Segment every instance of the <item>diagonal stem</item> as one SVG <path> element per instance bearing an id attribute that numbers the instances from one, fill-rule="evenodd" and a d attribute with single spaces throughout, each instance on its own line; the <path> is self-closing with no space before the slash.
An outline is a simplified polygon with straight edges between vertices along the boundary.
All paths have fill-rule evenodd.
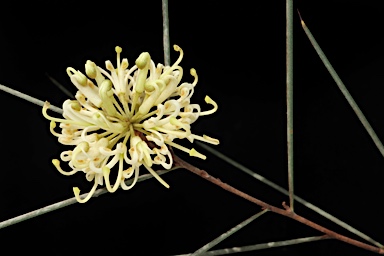
<path id="1" fill-rule="evenodd" d="M 325 66 L 332 77 L 336 83 L 338 87 L 359 119 L 382 155 L 384 158 L 384 147 L 382 143 L 373 129 L 355 101 L 338 75 L 334 69 L 324 53 L 318 44 L 307 26 L 306 26 L 299 13 L 300 18 L 303 29 L 314 48 Z"/>
<path id="2" fill-rule="evenodd" d="M 40 100 L 18 91 L 10 88 L 6 86 L 0 84 L 0 90 L 4 91 L 10 94 L 23 99 L 32 103 L 38 105 L 42 107 L 44 106 L 44 101 L 42 101 Z M 50 105 L 49 109 L 60 114 L 63 114 L 62 109 L 59 108 L 52 105 Z"/>
<path id="3" fill-rule="evenodd" d="M 259 250 L 279 247 L 293 245 L 304 243 L 317 241 L 322 240 L 329 239 L 329 236 L 325 235 L 321 236 L 317 236 L 301 238 L 294 239 L 282 241 L 272 242 L 265 243 L 247 246 L 233 248 L 225 249 L 221 249 L 207 252 L 206 256 L 211 255 L 223 255 L 231 253 L 243 252 Z"/>
<path id="4" fill-rule="evenodd" d="M 265 210 L 261 211 L 242 222 L 231 229 L 205 245 L 190 255 L 192 256 L 196 256 L 201 255 L 206 252 L 213 247 L 244 227 L 262 215 L 268 211 L 266 208 Z"/>
<path id="5" fill-rule="evenodd" d="M 73 204 L 77 203 L 77 198 L 73 197 L 44 207 L 13 218 L 0 222 L 0 229 L 7 227 L 12 225 L 44 214 L 52 211 L 60 209 Z M 96 190 L 92 196 L 93 197 L 97 197 L 108 192 L 107 188 L 101 188 Z M 154 177 L 150 174 L 144 174 L 138 178 L 137 183 Z M 175 167 L 169 170 L 158 171 L 157 174 L 162 175 L 178 168 L 179 167 Z M 130 179 L 125 182 L 127 186 L 131 185 L 134 179 Z M 82 198 L 86 197 L 89 193 L 85 193 L 80 196 Z"/>
<path id="6" fill-rule="evenodd" d="M 52 77 L 47 73 L 45 73 L 45 74 L 52 83 L 57 87 L 65 94 L 70 98 L 73 99 L 76 97 L 67 89 L 55 79 Z"/>
<path id="7" fill-rule="evenodd" d="M 288 191 L 282 187 L 244 166 L 232 159 L 228 157 L 211 147 L 202 143 L 197 141 L 196 144 L 203 148 L 214 155 L 238 169 L 258 180 L 263 183 L 280 192 L 285 195 L 289 195 Z M 352 233 L 375 245 L 380 248 L 384 246 L 370 237 L 356 229 L 332 215 L 295 194 L 295 200 L 304 206 L 310 209 L 331 221 L 347 230 Z"/>
<path id="8" fill-rule="evenodd" d="M 275 213 L 288 217 L 315 229 L 327 235 L 331 238 L 333 238 L 344 242 L 364 249 L 370 251 L 381 254 L 384 254 L 384 249 L 372 246 L 367 244 L 345 236 L 328 229 L 305 218 L 291 211 L 289 207 L 283 202 L 284 209 L 279 208 L 271 205 L 247 194 L 233 187 L 210 175 L 205 171 L 198 168 L 186 162 L 174 154 L 174 165 L 186 169 L 197 175 L 218 186 L 225 190 L 245 199 L 262 207 L 262 209 L 267 209 Z"/>
<path id="9" fill-rule="evenodd" d="M 271 242 L 258 244 L 239 247 L 227 248 L 223 249 L 219 249 L 206 252 L 202 255 L 206 256 L 221 255 L 225 255 L 234 253 L 254 251 L 258 250 L 267 249 L 285 246 L 293 245 L 310 242 L 322 240 L 329 239 L 329 236 L 325 235 L 321 235 L 323 236 L 316 236 L 308 237 L 293 239 L 282 241 Z M 179 256 L 188 256 L 191 254 L 179 254 L 181 255 L 176 255 Z"/>
<path id="10" fill-rule="evenodd" d="M 280 192 L 288 196 L 288 191 L 278 185 L 274 183 L 262 176 L 254 172 L 242 165 L 224 155 L 211 147 L 197 141 L 197 144 L 221 159 L 232 165 L 242 171 L 250 175 L 260 181 Z M 354 228 L 348 224 L 328 213 L 316 206 L 297 196 L 295 196 L 296 201 L 302 204 L 308 208 L 316 212 L 322 216 L 330 220 L 340 226 L 355 234 L 378 247 L 384 247 L 384 246 L 370 237 Z M 0 89 L 6 92 L 38 105 L 43 107 L 44 102 L 23 93 L 17 91 L 5 86 L 0 84 Z M 55 107 L 53 109 L 51 104 L 50 108 L 55 111 L 61 114 L 62 113 L 62 109 Z M 0 230 L 2 227 L 2 221 L 0 224 Z M 38 215 L 46 213 L 44 212 Z M 11 225 L 16 223 L 12 223 Z"/>

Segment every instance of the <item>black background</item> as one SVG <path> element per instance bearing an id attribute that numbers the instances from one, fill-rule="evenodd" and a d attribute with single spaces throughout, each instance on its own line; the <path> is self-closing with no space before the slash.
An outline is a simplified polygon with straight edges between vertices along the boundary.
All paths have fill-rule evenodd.
<path id="1" fill-rule="evenodd" d="M 181 64 L 185 71 L 183 81 L 193 81 L 187 71 L 193 67 L 197 70 L 199 81 L 192 99 L 206 107 L 203 98 L 207 94 L 219 104 L 219 111 L 211 116 L 201 117 L 193 127 L 195 133 L 219 138 L 221 143 L 214 148 L 283 187 L 287 186 L 285 71 L 285 1 L 181 1 L 171 0 L 169 6 L 171 43 L 183 48 L 185 56 Z M 172 186 L 168 191 L 155 180 L 139 183 L 131 191 L 121 191 L 91 199 L 87 204 L 76 204 L 0 230 L 1 250 L 46 255 L 99 255 L 116 253 L 120 255 L 170 255 L 192 252 L 260 210 L 260 208 L 215 186 L 185 170 L 176 170 L 163 177 Z M 112 1 L 82 4 L 71 2 L 36 1 L 25 4 L 9 4 L 0 11 L 0 83 L 60 107 L 67 97 L 46 78 L 47 72 L 75 94 L 75 89 L 64 71 L 69 65 L 82 71 L 87 58 L 101 66 L 108 59 L 115 63 L 115 45 L 121 46 L 131 65 L 141 52 L 148 51 L 156 63 L 163 62 L 161 1 Z M 384 170 L 383 158 L 326 70 L 301 28 L 299 19 L 295 12 L 294 23 L 294 93 L 295 193 L 381 242 L 384 236 L 382 203 Z M 379 1 L 335 1 L 295 1 L 295 8 L 299 8 L 304 20 L 380 138 L 384 138 L 383 63 L 383 8 Z M 5 220 L 73 196 L 71 187 L 78 186 L 85 192 L 90 187 L 82 174 L 66 177 L 57 172 L 50 162 L 64 149 L 49 132 L 49 122 L 42 117 L 40 107 L 0 91 L 1 116 L 0 221 Z M 223 248 L 318 235 L 319 232 L 276 214 L 268 213 L 214 248 Z M 198 150 L 208 155 L 208 160 L 191 159 L 181 151 L 178 155 L 235 187 L 275 206 L 281 206 L 286 197 L 196 146 Z M 327 240 L 305 244 L 240 254 L 245 255 L 375 255 L 339 241 Z M 330 229 L 357 238 L 334 224 L 296 203 L 296 212 Z M 179 56 L 173 50 L 170 57 L 174 60 Z"/>

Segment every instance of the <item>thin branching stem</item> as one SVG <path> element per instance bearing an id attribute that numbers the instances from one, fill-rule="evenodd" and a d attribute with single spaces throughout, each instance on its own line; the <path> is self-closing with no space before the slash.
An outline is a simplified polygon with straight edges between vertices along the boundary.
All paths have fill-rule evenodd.
<path id="1" fill-rule="evenodd" d="M 236 253 L 254 251 L 258 250 L 274 248 L 279 247 L 299 244 L 303 243 L 329 239 L 330 237 L 326 235 L 322 235 L 324 236 L 317 236 L 301 238 L 294 239 L 282 241 L 271 242 L 258 244 L 239 247 L 228 248 L 209 251 L 202 254 L 200 255 L 203 256 L 224 255 Z M 191 254 L 183 254 L 181 255 L 176 255 L 179 256 L 186 256 Z"/>
<path id="2" fill-rule="evenodd" d="M 170 64 L 170 47 L 169 28 L 169 24 L 168 5 L 168 0 L 162 0 L 162 6 L 163 26 L 163 39 L 164 59 L 164 64 L 165 66 L 169 66 Z"/>
<path id="3" fill-rule="evenodd" d="M 258 244 L 239 247 L 228 248 L 209 251 L 199 255 L 203 256 L 224 255 L 236 253 L 253 251 L 273 248 L 286 246 L 299 244 L 308 242 L 312 242 L 322 240 L 329 239 L 330 237 L 326 235 L 322 235 L 324 236 L 317 236 L 301 238 L 294 239 L 281 241 L 271 242 Z M 192 254 L 182 254 L 180 255 L 176 255 L 179 256 L 187 256 Z"/>
<path id="4" fill-rule="evenodd" d="M 0 90 L 4 91 L 10 94 L 23 99 L 32 103 L 38 105 L 42 107 L 44 106 L 44 101 L 39 100 L 26 94 L 20 92 L 16 90 L 10 88 L 1 84 L 0 85 Z M 63 112 L 62 109 L 52 105 L 50 105 L 49 109 L 60 114 L 64 113 Z"/>
<path id="5" fill-rule="evenodd" d="M 268 209 L 268 210 L 295 220 L 321 232 L 327 235 L 331 238 L 333 238 L 355 246 L 380 254 L 384 254 L 384 249 L 372 246 L 367 244 L 345 236 L 328 229 L 305 218 L 291 211 L 289 207 L 283 202 L 284 209 L 273 206 L 263 201 L 249 195 L 212 176 L 205 171 L 198 168 L 186 162 L 174 154 L 174 162 L 175 166 L 178 166 L 188 170 L 197 175 L 218 186 L 227 191 L 245 199 L 259 206 L 263 209 Z"/>
<path id="6" fill-rule="evenodd" d="M 234 160 L 226 156 L 220 152 L 209 146 L 199 142 L 194 142 L 198 145 L 217 157 L 256 179 L 265 184 L 287 196 L 289 195 L 288 191 L 282 187 L 271 181 L 259 174 L 242 165 Z M 350 232 L 375 245 L 378 247 L 384 247 L 382 244 L 376 241 L 367 235 L 354 228 L 350 225 L 344 222 L 330 214 L 320 208 L 305 200 L 297 195 L 295 195 L 295 200 L 301 204 L 317 213 L 338 225 L 342 227 Z"/>
<path id="7" fill-rule="evenodd" d="M 77 203 L 76 197 L 73 197 L 47 206 L 27 213 L 7 220 L 0 223 L 0 229 L 7 227 L 12 225 L 44 214 L 52 211 L 60 209 L 73 204 Z M 93 197 L 97 197 L 108 192 L 107 188 L 101 188 L 96 190 L 92 196 Z M 138 181 L 139 182 L 149 179 L 153 177 L 151 174 L 146 174 L 139 176 Z M 167 170 L 157 171 L 158 175 L 162 175 L 170 171 L 179 168 L 177 167 Z M 128 186 L 133 183 L 133 178 L 126 181 L 126 185 Z M 82 198 L 86 197 L 89 193 L 85 193 L 80 196 Z"/>
<path id="8" fill-rule="evenodd" d="M 325 66 L 332 77 L 336 83 L 338 87 L 359 119 L 382 155 L 384 158 L 384 147 L 382 143 L 368 121 L 349 92 L 344 84 L 334 69 L 324 53 L 308 28 L 299 14 L 301 20 L 301 24 L 305 33 Z"/>
<path id="9" fill-rule="evenodd" d="M 290 207 L 293 212 L 294 210 L 294 166 L 293 133 L 293 0 L 286 0 L 286 90 L 287 112 L 287 146 L 288 168 L 288 177 L 289 193 Z"/>
<path id="10" fill-rule="evenodd" d="M 203 148 L 211 153 L 242 171 L 248 174 L 267 185 L 284 194 L 289 195 L 288 191 L 280 186 L 270 181 L 264 177 L 256 173 L 249 169 L 233 160 L 209 146 L 204 144 L 197 141 L 196 143 Z M 324 217 L 330 220 L 338 225 L 355 234 L 378 247 L 384 247 L 383 245 L 361 232 L 351 226 L 328 213 L 316 206 L 308 202 L 295 194 L 295 200 Z M 16 96 L 40 106 L 43 106 L 44 102 L 35 98 L 12 89 L 0 84 L 0 89 L 15 96 Z M 50 108 L 54 111 L 61 114 L 62 113 L 62 109 L 55 107 L 51 105 Z M 17 221 L 17 222 L 7 225 L 8 226 L 16 223 L 21 221 Z M 46 211 L 38 215 L 40 215 L 50 211 Z M 2 221 L 0 224 L 1 226 L 3 222 Z M 25 219 L 32 218 L 30 217 Z"/>
<path id="11" fill-rule="evenodd" d="M 247 219 L 242 222 L 226 232 L 222 234 L 218 237 L 205 245 L 190 255 L 192 256 L 197 256 L 202 255 L 210 249 L 230 236 L 244 227 L 262 215 L 268 211 L 268 209 L 264 209 L 266 210 L 261 211 Z"/>
<path id="12" fill-rule="evenodd" d="M 46 74 L 46 75 L 51 82 L 56 86 L 65 94 L 70 98 L 74 99 L 75 97 L 72 93 L 61 84 L 55 79 L 52 77 L 47 73 Z"/>

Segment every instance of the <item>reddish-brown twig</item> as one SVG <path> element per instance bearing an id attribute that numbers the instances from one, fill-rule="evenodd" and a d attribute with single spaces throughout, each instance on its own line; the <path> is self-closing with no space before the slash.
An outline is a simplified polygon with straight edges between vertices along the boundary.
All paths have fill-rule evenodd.
<path id="1" fill-rule="evenodd" d="M 264 209 L 267 209 L 278 214 L 288 217 L 302 223 L 319 231 L 330 237 L 350 244 L 379 254 L 384 254 L 384 249 L 369 245 L 359 241 L 350 238 L 330 230 L 307 219 L 291 211 L 289 207 L 283 202 L 284 209 L 276 207 L 264 202 L 249 195 L 229 185 L 210 175 L 205 171 L 198 168 L 186 162 L 177 156 L 173 154 L 174 163 L 175 165 L 188 170 L 201 177 L 209 181 L 230 192 L 243 198 L 260 206 Z"/>

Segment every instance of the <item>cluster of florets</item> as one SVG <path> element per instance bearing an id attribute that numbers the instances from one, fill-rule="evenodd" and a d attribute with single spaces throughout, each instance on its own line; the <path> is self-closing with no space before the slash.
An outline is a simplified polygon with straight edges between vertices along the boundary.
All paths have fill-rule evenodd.
<path id="1" fill-rule="evenodd" d="M 80 198 L 80 190 L 76 187 L 72 188 L 78 201 L 82 203 L 88 201 L 95 191 L 98 185 L 105 185 L 109 192 L 114 192 L 120 187 L 125 190 L 131 189 L 137 182 L 139 175 L 139 167 L 144 166 L 165 188 L 170 186 L 153 170 L 153 165 L 160 165 L 167 170 L 173 166 L 173 158 L 169 146 L 187 152 L 193 157 L 206 158 L 194 149 L 189 149 L 174 142 L 175 139 L 187 139 L 192 143 L 195 139 L 214 144 L 219 144 L 218 140 L 205 135 L 201 136 L 193 134 L 191 130 L 191 124 L 201 116 L 214 113 L 217 109 L 217 105 L 210 97 L 206 96 L 205 101 L 214 107 L 210 110 L 202 112 L 199 104 L 191 104 L 190 100 L 198 80 L 196 72 L 193 68 L 190 73 L 194 78 L 193 83 L 181 82 L 183 71 L 179 64 L 184 56 L 181 48 L 175 45 L 174 49 L 180 53 L 178 60 L 171 66 L 155 65 L 147 51 L 143 53 L 138 57 L 134 66 L 128 69 L 128 62 L 126 58 L 120 59 L 121 48 L 116 46 L 117 60 L 116 69 L 110 61 L 106 61 L 106 70 L 98 66 L 93 62 L 88 60 L 85 65 L 85 71 L 86 75 L 72 68 L 68 68 L 67 72 L 72 82 L 78 89 L 74 100 L 66 100 L 63 104 L 63 115 L 64 119 L 52 117 L 47 114 L 48 102 L 43 106 L 43 114 L 47 119 L 51 120 L 50 129 L 53 135 L 57 136 L 60 143 L 74 147 L 73 149 L 62 152 L 60 157 L 63 162 L 67 162 L 72 171 L 63 171 L 58 159 L 51 160 L 59 172 L 65 175 L 71 175 L 80 171 L 84 172 L 87 180 L 95 182 L 89 194 L 84 198 Z M 112 185 L 109 178 L 111 170 L 117 170 L 117 179 Z M 56 123 L 60 123 L 61 133 L 55 131 Z M 131 185 L 126 185 L 126 180 L 133 178 Z"/>

